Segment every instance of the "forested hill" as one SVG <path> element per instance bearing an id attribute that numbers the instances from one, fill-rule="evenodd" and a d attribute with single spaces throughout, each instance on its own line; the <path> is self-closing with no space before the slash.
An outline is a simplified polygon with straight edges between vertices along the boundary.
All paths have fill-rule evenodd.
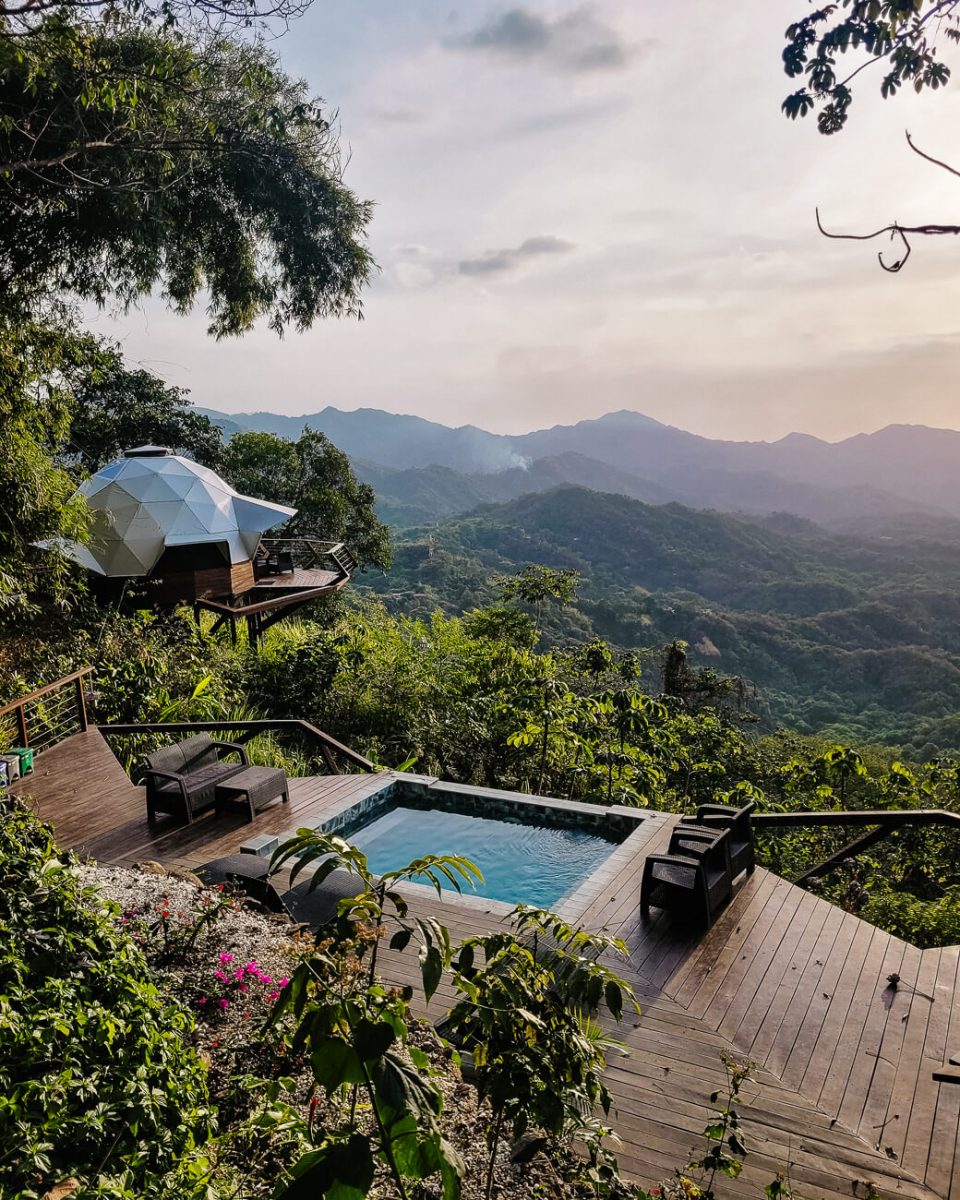
<path id="1" fill-rule="evenodd" d="M 566 487 L 485 507 L 399 539 L 393 570 L 373 586 L 398 608 L 422 613 L 439 604 L 448 611 L 461 611 L 494 598 L 493 573 L 512 573 L 531 563 L 579 570 L 585 579 L 575 608 L 548 618 L 547 634 L 587 638 L 594 633 L 624 646 L 658 646 L 677 637 L 688 641 L 698 662 L 741 675 L 761 689 L 760 708 L 768 721 L 783 721 L 798 728 L 903 745 L 916 751 L 960 747 L 960 587 L 960 521 L 926 518 L 892 520 L 882 531 L 857 536 L 832 534 L 810 522 L 784 515 L 752 520 L 672 505 L 650 505 L 622 496 Z"/>

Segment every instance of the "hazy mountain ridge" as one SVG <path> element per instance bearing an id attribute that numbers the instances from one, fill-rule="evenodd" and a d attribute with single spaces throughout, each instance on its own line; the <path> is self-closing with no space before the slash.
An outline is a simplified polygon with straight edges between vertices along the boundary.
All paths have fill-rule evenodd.
<path id="1" fill-rule="evenodd" d="M 453 428 L 421 418 L 364 408 L 349 412 L 330 408 L 296 417 L 268 413 L 226 414 L 201 408 L 231 435 L 238 428 L 260 429 L 294 438 L 308 425 L 325 433 L 372 477 L 388 519 L 400 524 L 437 519 L 493 499 L 503 500 L 561 484 L 585 485 L 650 501 L 674 499 L 695 507 L 759 513 L 783 510 L 835 527 L 853 520 L 913 512 L 960 517 L 960 432 L 900 424 L 832 444 L 806 434 L 790 434 L 774 443 L 709 440 L 624 409 L 598 418 L 515 436 L 494 434 L 470 425 Z"/>

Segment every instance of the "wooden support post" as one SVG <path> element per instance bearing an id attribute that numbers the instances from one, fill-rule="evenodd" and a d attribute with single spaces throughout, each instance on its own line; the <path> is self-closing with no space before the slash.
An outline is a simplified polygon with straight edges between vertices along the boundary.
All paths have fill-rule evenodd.
<path id="1" fill-rule="evenodd" d="M 81 732 L 85 732 L 88 728 L 88 721 L 85 700 L 83 692 L 83 679 L 79 677 L 74 680 L 79 724 Z"/>
<path id="2" fill-rule="evenodd" d="M 20 747 L 27 748 L 29 744 L 28 739 L 28 733 L 26 719 L 23 706 L 19 704 L 15 709 L 15 714 L 18 732 L 19 741 Z"/>
<path id="3" fill-rule="evenodd" d="M 814 879 L 832 870 L 848 858 L 853 857 L 867 849 L 887 836 L 894 831 L 894 827 L 885 824 L 849 843 L 824 861 L 809 869 L 793 881 L 799 886 L 805 886 Z"/>
<path id="4" fill-rule="evenodd" d="M 332 753 L 329 747 L 324 741 L 320 743 L 321 754 L 330 774 L 338 774 L 340 773 Z"/>

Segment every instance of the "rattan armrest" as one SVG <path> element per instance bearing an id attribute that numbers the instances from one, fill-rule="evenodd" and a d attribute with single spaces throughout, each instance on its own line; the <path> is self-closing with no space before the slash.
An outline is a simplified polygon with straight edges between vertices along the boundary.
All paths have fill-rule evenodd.
<path id="1" fill-rule="evenodd" d="M 228 753 L 235 752 L 240 756 L 241 763 L 245 766 L 249 764 L 246 750 L 242 745 L 225 741 L 211 739 L 211 745 L 219 748 Z"/>

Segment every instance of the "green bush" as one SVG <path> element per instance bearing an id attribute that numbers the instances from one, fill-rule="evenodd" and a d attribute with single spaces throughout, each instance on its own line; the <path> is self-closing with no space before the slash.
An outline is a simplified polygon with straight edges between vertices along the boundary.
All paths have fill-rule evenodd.
<path id="1" fill-rule="evenodd" d="M 168 1002 L 150 981 L 144 956 L 122 929 L 116 912 L 80 883 L 69 860 L 58 856 L 50 830 L 14 800 L 0 800 L 0 1109 L 0 1194 L 12 1200 L 34 1200 L 67 1176 L 80 1182 L 72 1200 L 97 1196 L 128 1200 L 144 1197 L 184 1200 L 206 1194 L 201 1182 L 205 1163 L 193 1152 L 207 1140 L 212 1126 L 204 1066 L 186 1044 L 192 1018 Z"/>

